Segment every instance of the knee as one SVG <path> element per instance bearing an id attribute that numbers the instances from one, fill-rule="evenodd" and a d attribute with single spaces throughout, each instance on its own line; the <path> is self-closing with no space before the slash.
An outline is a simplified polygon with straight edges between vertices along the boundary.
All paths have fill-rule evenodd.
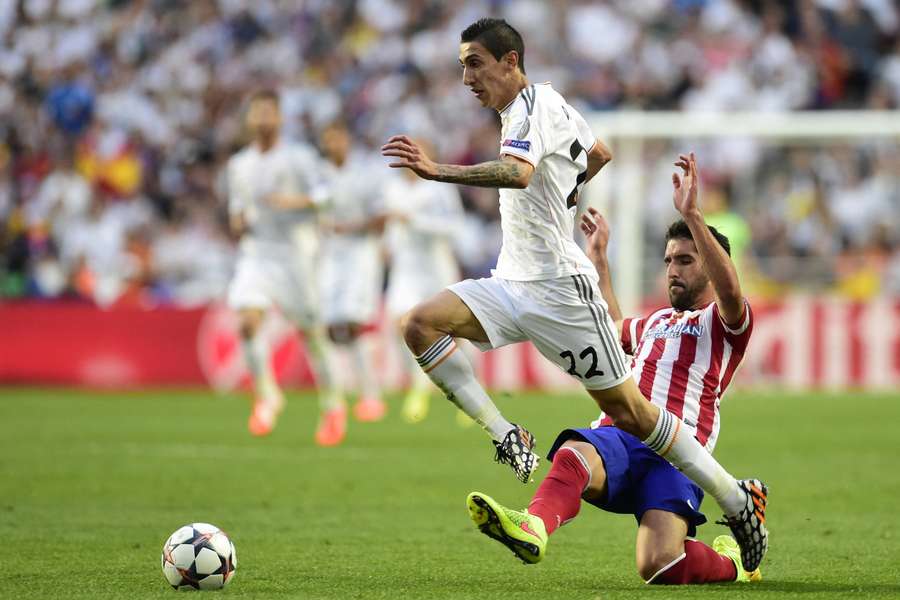
<path id="1" fill-rule="evenodd" d="M 663 569 L 672 564 L 681 555 L 670 550 L 661 549 L 650 549 L 638 556 L 637 563 L 637 568 L 639 575 L 644 581 L 648 581 Z"/>
<path id="2" fill-rule="evenodd" d="M 239 316 L 239 332 L 241 337 L 248 340 L 254 338 L 260 327 L 262 319 L 262 316 L 256 311 L 242 311 Z"/>
<path id="3" fill-rule="evenodd" d="M 573 437 L 561 444 L 559 450 L 567 448 L 576 452 L 580 458 L 579 459 L 592 476 L 596 474 L 603 475 L 603 465 L 602 460 L 597 451 L 593 445 L 580 439 Z"/>
<path id="4" fill-rule="evenodd" d="M 428 337 L 428 333 L 431 328 L 431 320 L 426 310 L 417 306 L 404 314 L 400 320 L 400 328 L 405 341 L 411 349 L 416 350 L 423 340 Z"/>
<path id="5" fill-rule="evenodd" d="M 587 485 L 583 491 L 581 497 L 588 502 L 601 501 L 606 492 L 606 473 L 602 458 L 592 444 L 573 438 L 561 444 L 560 449 L 568 448 L 575 451 L 580 457 L 582 464 L 586 467 L 589 477 Z M 558 450 L 556 456 L 560 456 Z"/>

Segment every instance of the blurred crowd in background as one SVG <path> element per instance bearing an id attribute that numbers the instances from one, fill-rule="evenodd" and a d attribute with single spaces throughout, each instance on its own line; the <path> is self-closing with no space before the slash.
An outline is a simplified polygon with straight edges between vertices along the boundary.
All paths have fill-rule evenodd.
<path id="1" fill-rule="evenodd" d="M 464 0 L 11 0 L 0 4 L 0 297 L 81 297 L 103 304 L 204 303 L 221 297 L 233 267 L 234 242 L 227 235 L 222 169 L 229 156 L 245 143 L 241 116 L 248 92 L 267 86 L 281 91 L 287 137 L 315 144 L 318 130 L 338 118 L 351 125 L 357 149 L 375 151 L 388 136 L 401 131 L 431 141 L 444 162 L 469 163 L 495 158 L 498 150 L 497 115 L 481 107 L 462 84 L 457 55 L 459 31 L 482 15 L 503 16 L 522 32 L 526 45 L 525 64 L 530 81 L 549 81 L 583 112 L 620 110 L 748 110 L 771 111 L 849 109 L 897 110 L 900 105 L 900 11 L 893 0 L 554 0 Z M 742 269 L 758 294 L 780 294 L 786 289 L 827 290 L 860 300 L 900 291 L 900 151 L 898 141 L 798 147 L 768 146 L 752 140 L 705 143 L 704 196 L 708 214 L 733 237 Z M 483 276 L 493 267 L 500 239 L 496 190 L 462 189 L 468 217 L 458 244 L 464 275 Z M 647 144 L 647 254 L 655 257 L 669 216 L 671 157 L 680 147 L 662 141 Z"/>

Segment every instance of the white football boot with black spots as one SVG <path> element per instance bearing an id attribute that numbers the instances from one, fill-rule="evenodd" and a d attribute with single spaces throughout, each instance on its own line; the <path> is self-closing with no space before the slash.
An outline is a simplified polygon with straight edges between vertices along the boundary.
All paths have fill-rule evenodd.
<path id="1" fill-rule="evenodd" d="M 539 456 L 532 451 L 536 443 L 533 435 L 521 426 L 513 424 L 514 428 L 507 433 L 501 442 L 493 441 L 496 451 L 495 462 L 510 465 L 518 479 L 523 483 L 531 482 L 531 475 L 537 468 L 539 461 Z"/>

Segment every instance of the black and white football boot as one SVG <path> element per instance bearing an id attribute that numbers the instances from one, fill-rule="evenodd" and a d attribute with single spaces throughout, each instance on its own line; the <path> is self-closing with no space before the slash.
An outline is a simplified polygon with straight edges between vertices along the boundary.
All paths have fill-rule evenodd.
<path id="1" fill-rule="evenodd" d="M 514 428 L 507 433 L 501 442 L 493 441 L 495 448 L 495 461 L 501 464 L 506 464 L 510 466 L 519 480 L 523 483 L 530 483 L 533 472 L 537 469 L 539 462 L 539 457 L 533 450 L 536 444 L 534 436 L 523 427 L 513 424 Z"/>
<path id="2" fill-rule="evenodd" d="M 748 572 L 753 572 L 758 568 L 767 551 L 768 545 L 768 534 L 765 524 L 765 514 L 768 490 L 766 485 L 755 478 L 745 480 L 738 480 L 738 484 L 746 495 L 746 504 L 737 515 L 723 517 L 718 523 L 729 527 L 741 550 L 741 559 L 744 569 Z"/>

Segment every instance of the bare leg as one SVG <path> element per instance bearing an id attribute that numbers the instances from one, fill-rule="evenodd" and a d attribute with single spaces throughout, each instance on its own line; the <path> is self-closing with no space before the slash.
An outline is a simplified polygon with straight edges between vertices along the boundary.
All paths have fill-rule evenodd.
<path id="1" fill-rule="evenodd" d="M 334 411 L 342 409 L 344 405 L 343 392 L 339 379 L 336 374 L 334 348 L 327 336 L 322 326 L 315 326 L 304 330 L 303 332 L 318 390 L 320 412 Z"/>
<path id="2" fill-rule="evenodd" d="M 423 353 L 439 339 L 447 335 L 485 343 L 489 341 L 486 333 L 473 313 L 457 295 L 447 290 L 442 290 L 438 294 L 415 307 L 401 318 L 400 325 L 405 342 L 415 356 L 419 356 Z"/>
<path id="3" fill-rule="evenodd" d="M 684 517 L 667 511 L 653 509 L 647 511 L 642 517 L 637 537 L 636 550 L 637 569 L 640 575 L 647 583 L 677 585 L 735 581 L 738 575 L 736 559 L 719 553 L 701 541 L 686 538 L 688 530 L 688 522 Z"/>
<path id="4" fill-rule="evenodd" d="M 504 418 L 475 377 L 471 364 L 462 352 L 456 352 L 457 346 L 453 338 L 461 338 L 488 343 L 488 337 L 473 313 L 458 296 L 444 289 L 435 296 L 415 307 L 401 319 L 401 329 L 407 345 L 423 370 L 451 401 L 485 429 L 495 441 L 500 441 L 515 427 Z"/>
<path id="5" fill-rule="evenodd" d="M 636 546 L 636 559 L 638 572 L 643 580 L 649 581 L 684 555 L 684 545 L 688 529 L 688 524 L 685 518 L 670 512 L 659 510 L 649 510 L 643 516 L 638 530 Z"/>
<path id="6" fill-rule="evenodd" d="M 364 327 L 362 323 L 352 322 L 332 324 L 329 328 L 329 335 L 336 345 L 348 355 L 350 362 L 355 373 L 358 390 L 358 397 L 353 409 L 355 417 L 362 422 L 370 422 L 377 421 L 383 418 L 386 412 L 386 407 L 381 397 L 381 390 L 367 342 L 364 338 Z"/>
<path id="7" fill-rule="evenodd" d="M 371 356 L 364 337 L 362 323 L 341 323 L 329 326 L 328 331 L 330 338 L 338 348 L 346 352 L 356 374 L 356 381 L 360 398 L 366 398 L 381 399 L 381 390 Z"/>
<path id="8" fill-rule="evenodd" d="M 401 354 L 404 370 L 410 379 L 409 387 L 403 401 L 401 412 L 403 419 L 409 423 L 417 423 L 422 421 L 427 417 L 433 385 L 428 377 L 420 368 L 413 353 L 406 349 L 399 318 L 396 323 L 397 340 L 398 344 L 402 345 Z"/>

